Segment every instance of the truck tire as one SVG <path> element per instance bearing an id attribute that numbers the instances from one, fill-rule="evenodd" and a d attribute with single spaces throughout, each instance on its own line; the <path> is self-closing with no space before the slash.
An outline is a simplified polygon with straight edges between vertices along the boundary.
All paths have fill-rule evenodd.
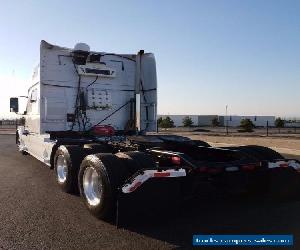
<path id="1" fill-rule="evenodd" d="M 275 151 L 269 148 L 261 146 L 253 145 L 246 145 L 248 146 L 244 146 L 238 147 L 239 150 L 243 152 L 247 153 L 252 156 L 259 160 L 268 160 L 270 161 L 278 159 L 284 159 L 284 157 L 282 155 Z"/>
<path id="2" fill-rule="evenodd" d="M 127 175 L 127 170 L 122 161 L 116 156 L 112 154 L 106 153 L 99 154 L 89 155 L 82 161 L 79 172 L 78 179 L 80 193 L 83 198 L 88 209 L 93 215 L 100 219 L 111 219 L 114 214 L 116 210 L 115 207 L 119 189 L 124 182 Z"/>
<path id="3" fill-rule="evenodd" d="M 84 147 L 77 145 L 62 145 L 58 147 L 55 153 L 53 162 L 54 164 L 54 168 L 57 182 L 60 187 L 64 192 L 68 193 L 72 193 L 79 194 L 78 181 L 78 174 L 81 163 L 85 156 L 92 154 L 103 152 L 107 152 L 109 149 L 105 145 L 99 144 L 88 144 Z"/>
<path id="4" fill-rule="evenodd" d="M 146 168 L 151 168 L 156 167 L 156 164 L 152 158 L 148 155 L 142 152 L 134 151 L 131 151 L 127 152 L 120 152 L 116 154 L 116 156 L 123 160 L 126 167 L 128 171 L 128 174 L 131 175 L 142 169 Z"/>
<path id="5" fill-rule="evenodd" d="M 84 153 L 81 147 L 77 145 L 60 145 L 56 151 L 54 157 L 54 168 L 57 182 L 59 186 L 64 192 L 69 193 L 78 193 L 77 177 L 79 169 L 80 164 L 84 157 Z"/>

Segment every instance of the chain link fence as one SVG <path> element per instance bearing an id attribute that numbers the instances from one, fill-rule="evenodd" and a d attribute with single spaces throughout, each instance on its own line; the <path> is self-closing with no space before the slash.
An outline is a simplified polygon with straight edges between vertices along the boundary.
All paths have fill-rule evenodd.
<path id="1" fill-rule="evenodd" d="M 159 132 L 176 132 L 180 133 L 180 132 L 184 133 L 188 132 L 188 133 L 208 135 L 220 135 L 245 136 L 288 136 L 299 137 L 300 139 L 300 126 L 292 126 L 280 128 L 272 127 L 259 127 L 253 128 L 253 132 L 241 132 L 241 128 L 237 127 L 218 127 L 207 126 L 203 127 L 185 127 L 163 128 L 158 128 Z"/>
<path id="2" fill-rule="evenodd" d="M 0 130 L 5 130 L 16 129 L 16 127 L 20 125 L 24 125 L 25 121 L 24 118 L 19 118 L 21 119 L 4 119 L 0 120 Z"/>

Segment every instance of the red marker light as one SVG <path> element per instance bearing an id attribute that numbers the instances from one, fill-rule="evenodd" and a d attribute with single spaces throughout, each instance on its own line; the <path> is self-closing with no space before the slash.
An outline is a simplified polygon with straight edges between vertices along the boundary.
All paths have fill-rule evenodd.
<path id="1" fill-rule="evenodd" d="M 246 165 L 242 166 L 242 169 L 247 171 L 251 171 L 255 169 L 255 166 L 253 165 Z"/>
<path id="2" fill-rule="evenodd" d="M 283 163 L 278 165 L 281 166 L 279 167 L 285 168 L 289 167 L 289 164 L 287 163 Z"/>
<path id="3" fill-rule="evenodd" d="M 180 165 L 181 163 L 181 158 L 177 156 L 172 156 L 171 159 L 172 164 L 176 165 Z"/>
<path id="4" fill-rule="evenodd" d="M 156 172 L 155 174 L 154 172 L 154 177 L 166 177 L 170 176 L 170 173 L 168 172 Z"/>

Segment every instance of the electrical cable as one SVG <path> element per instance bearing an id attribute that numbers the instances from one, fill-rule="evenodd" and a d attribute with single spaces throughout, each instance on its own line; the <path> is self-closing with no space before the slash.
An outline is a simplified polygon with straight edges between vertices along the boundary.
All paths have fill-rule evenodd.
<path id="1" fill-rule="evenodd" d="M 95 80 L 86 87 L 86 90 L 98 80 L 98 75 L 97 75 Z"/>
<path id="2" fill-rule="evenodd" d="M 95 126 L 99 125 L 103 122 L 109 118 L 117 112 L 127 105 L 132 102 L 131 98 L 129 101 L 124 104 L 114 111 L 99 122 L 91 127 L 89 130 L 92 130 Z"/>
<path id="3" fill-rule="evenodd" d="M 103 53 L 105 54 L 101 54 L 101 56 L 109 56 L 110 55 L 119 57 L 125 59 L 135 62 L 136 62 L 136 60 L 128 57 L 116 54 L 112 53 Z"/>
<path id="4" fill-rule="evenodd" d="M 81 77 L 75 64 L 74 59 L 72 59 L 73 65 L 78 76 L 78 83 L 76 99 L 75 104 L 75 110 L 74 112 L 75 118 L 71 126 L 72 131 L 74 127 L 77 119 L 77 121 L 79 128 L 79 132 L 81 129 L 81 127 L 80 118 L 83 126 L 83 130 L 85 131 L 87 123 L 89 122 L 89 120 L 86 115 L 86 112 L 82 112 L 82 107 L 79 107 L 78 102 L 80 102 L 80 95 L 81 81 Z M 92 126 L 89 130 L 89 131 L 96 126 L 100 124 L 109 118 L 121 109 L 133 101 L 131 100 L 130 100 L 124 104 L 116 110 L 107 116 L 95 125 Z M 99 62 L 100 62 L 101 56 L 108 56 L 110 55 L 119 57 L 128 60 L 135 62 L 137 61 L 133 59 L 125 56 L 124 56 L 111 53 L 108 53 L 104 54 L 100 54 Z M 98 80 L 98 76 L 96 76 L 96 79 L 86 87 L 86 90 Z M 144 96 L 144 100 L 146 100 L 145 97 L 143 86 L 142 84 L 142 91 Z"/>
<path id="5" fill-rule="evenodd" d="M 71 129 L 72 131 L 76 122 L 76 118 L 77 119 L 78 127 L 80 132 L 81 128 L 79 117 L 78 102 L 78 101 L 80 97 L 79 98 L 80 93 L 81 81 L 81 76 L 78 71 L 74 61 L 72 58 L 73 65 L 78 76 L 78 83 L 76 99 L 75 103 L 75 107 L 74 114 L 75 118 L 71 126 Z"/>

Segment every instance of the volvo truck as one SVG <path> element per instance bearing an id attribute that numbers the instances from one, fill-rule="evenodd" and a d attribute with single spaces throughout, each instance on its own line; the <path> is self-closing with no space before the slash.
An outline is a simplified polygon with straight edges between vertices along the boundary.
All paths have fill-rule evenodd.
<path id="1" fill-rule="evenodd" d="M 156 64 L 154 55 L 141 50 L 136 54 L 122 54 L 92 51 L 86 43 L 77 43 L 74 48 L 66 48 L 41 41 L 39 64 L 34 68 L 31 80 L 31 85 L 28 89 L 26 110 L 20 114 L 19 97 L 11 97 L 10 102 L 10 110 L 23 116 L 25 123 L 16 130 L 16 141 L 19 151 L 24 155 L 29 154 L 45 164 L 55 171 L 56 182 L 62 191 L 69 193 L 80 193 L 88 209 L 92 214 L 101 219 L 109 218 L 115 214 L 118 197 L 138 192 L 143 192 L 143 187 L 148 183 L 152 183 L 154 192 L 166 191 L 168 184 L 162 190 L 158 190 L 154 180 L 168 183 L 168 180 L 176 180 L 180 188 L 175 190 L 180 193 L 180 197 L 187 197 L 203 190 L 203 183 L 207 183 L 225 193 L 260 193 L 264 190 L 269 191 L 275 187 L 271 185 L 273 172 L 283 172 L 289 176 L 296 176 L 300 168 L 299 161 L 285 158 L 274 150 L 259 146 L 244 146 L 228 148 L 212 147 L 206 142 L 173 135 L 165 135 L 157 133 L 157 87 Z M 286 188 L 290 191 L 289 182 L 276 188 L 279 192 Z M 167 193 L 176 192 L 170 185 Z"/>

